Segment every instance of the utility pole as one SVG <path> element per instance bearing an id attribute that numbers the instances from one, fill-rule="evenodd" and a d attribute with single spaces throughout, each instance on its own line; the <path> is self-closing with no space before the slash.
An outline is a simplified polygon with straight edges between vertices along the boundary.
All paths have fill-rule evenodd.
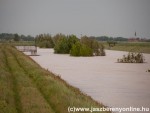
<path id="1" fill-rule="evenodd" d="M 135 33 L 135 38 L 137 34 L 136 35 L 136 30 Z"/>

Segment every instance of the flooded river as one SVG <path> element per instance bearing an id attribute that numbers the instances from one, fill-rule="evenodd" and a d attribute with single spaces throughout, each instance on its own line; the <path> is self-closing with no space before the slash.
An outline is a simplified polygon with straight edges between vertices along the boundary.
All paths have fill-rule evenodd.
<path id="1" fill-rule="evenodd" d="M 150 72 L 146 72 L 150 67 L 150 54 L 144 54 L 145 60 L 146 58 L 146 63 L 140 64 L 118 63 L 116 63 L 118 58 L 122 58 L 123 55 L 128 53 L 125 52 L 117 51 L 106 50 L 106 56 L 86 57 L 72 57 L 68 55 L 66 55 L 54 54 L 54 53 L 53 49 L 38 49 L 38 54 L 41 56 L 31 56 L 32 60 L 33 59 L 39 64 L 43 67 L 56 74 L 61 76 L 61 78 L 65 80 L 70 84 L 78 88 L 83 92 L 87 94 L 93 98 L 94 99 L 110 107 L 144 107 L 149 107 L 150 109 Z M 148 113 L 150 112 L 145 112 Z"/>

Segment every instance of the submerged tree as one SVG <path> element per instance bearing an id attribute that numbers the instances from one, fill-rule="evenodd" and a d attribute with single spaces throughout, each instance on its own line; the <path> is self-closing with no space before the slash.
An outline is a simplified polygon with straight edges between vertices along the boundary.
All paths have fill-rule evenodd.
<path id="1" fill-rule="evenodd" d="M 128 55 L 123 55 L 123 58 L 121 59 L 116 60 L 120 63 L 144 63 L 145 60 L 143 55 L 144 54 L 140 53 L 129 52 Z"/>
<path id="2" fill-rule="evenodd" d="M 92 55 L 97 56 L 103 56 L 105 55 L 104 46 L 101 44 L 96 40 L 92 38 L 90 38 L 86 36 L 81 37 L 81 39 L 79 39 L 74 35 L 67 35 L 67 36 L 63 34 L 56 34 L 52 39 L 51 35 L 45 34 L 41 34 L 35 37 L 37 38 L 35 39 L 36 43 L 39 47 L 43 47 L 50 48 L 54 47 L 54 53 L 63 54 L 69 54 L 69 52 L 71 56 L 94 56 Z"/>
<path id="3" fill-rule="evenodd" d="M 69 35 L 67 36 L 69 49 L 71 49 L 74 44 L 80 40 L 74 35 Z"/>
<path id="4" fill-rule="evenodd" d="M 104 46 L 96 40 L 92 38 L 86 37 L 88 36 L 85 36 L 81 37 L 81 43 L 86 45 L 87 46 L 92 49 L 94 57 L 95 56 L 105 56 Z"/>
<path id="5" fill-rule="evenodd" d="M 60 53 L 65 54 L 63 53 L 68 54 L 69 54 L 73 44 L 75 44 L 78 40 L 78 38 L 74 35 L 70 35 L 66 36 L 62 34 L 58 34 L 54 36 L 55 47 L 54 48 L 54 52 L 57 53 L 62 54 Z"/>
<path id="6" fill-rule="evenodd" d="M 98 41 L 94 40 L 92 44 L 93 54 L 96 56 L 105 56 L 104 46 L 100 43 Z"/>
<path id="7" fill-rule="evenodd" d="M 70 49 L 69 50 L 68 42 L 66 37 L 63 37 L 59 39 L 55 45 L 54 50 L 55 53 L 60 53 L 65 54 L 69 53 Z"/>
<path id="8" fill-rule="evenodd" d="M 70 55 L 73 56 L 93 56 L 93 52 L 91 48 L 90 48 L 84 44 L 79 43 L 81 42 L 76 42 L 73 46 L 71 50 L 70 51 Z"/>

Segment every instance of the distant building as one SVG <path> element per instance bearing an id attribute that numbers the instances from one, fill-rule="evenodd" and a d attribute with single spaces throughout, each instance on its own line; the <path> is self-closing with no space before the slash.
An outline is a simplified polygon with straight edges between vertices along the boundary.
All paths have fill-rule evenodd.
<path id="1" fill-rule="evenodd" d="M 138 38 L 137 35 L 136 30 L 134 36 L 135 34 L 135 36 L 128 39 L 129 42 L 139 42 L 140 40 L 139 36 Z"/>
<path id="2" fill-rule="evenodd" d="M 139 42 L 140 40 L 140 38 L 139 38 L 131 37 L 133 38 L 129 38 L 128 41 L 131 42 Z"/>

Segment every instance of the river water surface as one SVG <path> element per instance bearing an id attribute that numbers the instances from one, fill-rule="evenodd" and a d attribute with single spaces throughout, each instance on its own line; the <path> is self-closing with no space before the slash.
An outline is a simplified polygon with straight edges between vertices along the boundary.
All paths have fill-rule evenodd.
<path id="1" fill-rule="evenodd" d="M 83 92 L 87 94 L 93 98 L 94 99 L 110 107 L 144 107 L 149 107 L 150 109 L 150 72 L 146 72 L 150 67 L 150 54 L 144 54 L 145 59 L 146 63 L 139 64 L 121 63 L 116 63 L 118 58 L 122 58 L 123 55 L 128 53 L 125 52 L 117 51 L 106 50 L 106 56 L 86 57 L 72 57 L 68 55 L 66 55 L 54 54 L 54 53 L 53 49 L 39 49 L 38 47 L 38 54 L 41 56 L 31 56 L 32 60 L 33 59 L 39 64 L 46 69 L 56 74 L 61 76 L 61 78 L 68 82 L 70 84 L 78 88 Z M 146 112 L 146 113 L 150 113 L 150 112 Z"/>

